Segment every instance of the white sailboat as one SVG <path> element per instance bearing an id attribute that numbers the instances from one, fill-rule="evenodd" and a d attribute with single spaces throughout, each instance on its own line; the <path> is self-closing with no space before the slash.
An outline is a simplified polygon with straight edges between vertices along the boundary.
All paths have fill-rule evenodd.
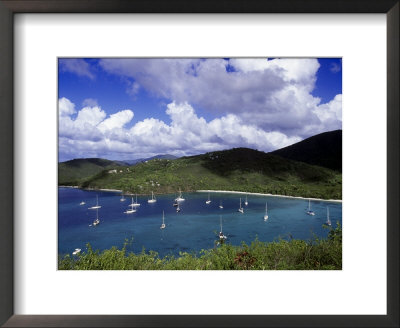
<path id="1" fill-rule="evenodd" d="M 127 210 L 123 213 L 127 214 L 131 214 L 136 212 L 136 208 L 134 208 L 133 196 L 132 198 L 132 202 L 129 206 L 132 208 Z"/>
<path id="2" fill-rule="evenodd" d="M 180 188 L 179 191 L 179 195 L 175 200 L 178 202 L 184 201 L 186 200 L 182 197 L 182 193 Z"/>
<path id="3" fill-rule="evenodd" d="M 98 226 L 96 225 L 100 224 L 100 221 L 98 217 L 98 208 L 96 208 L 96 219 L 94 220 L 92 224 L 94 226 Z"/>
<path id="4" fill-rule="evenodd" d="M 76 248 L 72 254 L 72 255 L 76 255 L 81 252 L 81 249 L 80 248 Z"/>
<path id="5" fill-rule="evenodd" d="M 166 226 L 164 220 L 164 212 L 163 210 L 162 224 L 160 227 L 160 229 L 164 229 Z"/>
<path id="6" fill-rule="evenodd" d="M 126 200 L 124 197 L 124 194 L 122 194 L 120 201 L 122 202 Z"/>
<path id="7" fill-rule="evenodd" d="M 247 196 L 246 194 L 246 198 L 244 203 L 246 207 L 248 204 Z"/>
<path id="8" fill-rule="evenodd" d="M 134 203 L 132 202 L 133 203 L 128 206 L 137 207 L 141 205 L 141 204 L 137 202 L 137 193 L 136 195 L 136 199 Z"/>
<path id="9" fill-rule="evenodd" d="M 155 203 L 156 201 L 155 196 L 154 198 L 153 190 L 152 192 L 152 198 L 150 199 L 148 199 L 148 203 Z"/>
<path id="10" fill-rule="evenodd" d="M 222 218 L 220 215 L 220 229 L 219 236 L 220 240 L 227 239 L 227 237 L 223 234 L 222 227 Z"/>
<path id="11" fill-rule="evenodd" d="M 308 210 L 305 212 L 309 215 L 314 216 L 315 215 L 314 211 L 311 210 L 311 206 L 310 201 L 309 199 L 309 203 Z"/>
<path id="12" fill-rule="evenodd" d="M 90 209 L 98 209 L 102 207 L 98 204 L 98 195 L 96 195 L 96 205 L 89 208 Z"/>
<path id="13" fill-rule="evenodd" d="M 241 197 L 240 199 L 240 208 L 239 206 L 238 212 L 242 213 L 243 215 L 244 211 L 241 204 Z"/>
<path id="14" fill-rule="evenodd" d="M 329 207 L 327 207 L 327 219 L 326 224 L 329 226 L 331 226 L 331 221 L 329 215 Z"/>
<path id="15" fill-rule="evenodd" d="M 222 209 L 223 209 L 222 200 L 220 202 L 219 208 Z"/>
<path id="16" fill-rule="evenodd" d="M 209 204 L 211 203 L 210 197 L 210 193 L 208 193 L 208 200 L 204 203 Z"/>
<path id="17" fill-rule="evenodd" d="M 268 219 L 267 207 L 267 203 L 266 201 L 266 206 L 265 210 L 264 221 L 267 221 Z"/>

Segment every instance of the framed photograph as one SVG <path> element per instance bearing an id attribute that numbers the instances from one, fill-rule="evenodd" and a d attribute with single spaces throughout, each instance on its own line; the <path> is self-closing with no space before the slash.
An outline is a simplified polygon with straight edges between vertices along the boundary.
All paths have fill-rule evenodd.
<path id="1" fill-rule="evenodd" d="M 2 151 L 1 221 L 0 321 L 3 326 L 186 326 L 207 325 L 290 327 L 305 326 L 398 326 L 398 284 L 399 98 L 398 93 L 399 1 L 354 1 L 338 5 L 335 1 L 289 2 L 211 3 L 96 1 L 85 3 L 62 1 L 0 1 L 1 53 Z"/>
<path id="2" fill-rule="evenodd" d="M 58 270 L 237 270 L 342 270 L 342 73 L 342 58 L 58 58 Z M 110 252 L 116 254 L 129 253 L 118 262 L 109 263 Z M 289 246 L 291 252 L 275 257 L 284 246 Z M 92 254 L 91 250 L 101 251 L 99 255 Z"/>

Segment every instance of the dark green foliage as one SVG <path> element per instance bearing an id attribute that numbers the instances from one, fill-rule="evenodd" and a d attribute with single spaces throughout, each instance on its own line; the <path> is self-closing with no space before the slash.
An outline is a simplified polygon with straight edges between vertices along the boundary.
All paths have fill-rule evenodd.
<path id="1" fill-rule="evenodd" d="M 342 130 L 336 130 L 334 131 L 326 132 L 311 137 L 292 145 L 275 151 L 271 153 L 285 158 L 310 164 L 325 167 L 342 173 Z"/>
<path id="2" fill-rule="evenodd" d="M 78 185 L 82 183 L 85 179 L 94 175 L 104 170 L 118 167 L 124 164 L 122 162 L 112 161 L 104 159 L 98 158 L 87 158 L 83 159 L 76 159 L 64 162 L 58 164 L 58 185 Z"/>
<path id="3" fill-rule="evenodd" d="M 152 190 L 155 194 L 175 193 L 180 189 L 184 192 L 200 190 L 220 190 L 252 192 L 330 199 L 342 199 L 342 182 L 341 174 L 325 168 L 285 159 L 281 157 L 246 148 L 237 148 L 224 151 L 212 152 L 196 156 L 184 157 L 174 160 L 156 159 L 138 164 L 134 166 L 119 166 L 116 173 L 110 173 L 106 170 L 97 172 L 90 177 L 80 181 L 79 186 L 85 188 L 119 189 L 128 192 L 142 194 L 150 194 Z"/>
<path id="4" fill-rule="evenodd" d="M 256 239 L 249 245 L 233 246 L 228 243 L 221 244 L 210 250 L 202 250 L 198 254 L 180 253 L 179 257 L 167 256 L 161 259 L 156 252 L 151 251 L 147 253 L 144 250 L 138 254 L 126 252 L 127 241 L 121 250 L 114 247 L 103 252 L 93 251 L 88 243 L 87 251 L 75 257 L 67 255 L 59 258 L 58 265 L 59 270 L 342 270 L 342 231 L 339 223 L 336 229 L 331 229 L 327 239 L 314 239 L 309 241 L 297 240 L 280 240 L 269 243 L 262 242 Z"/>

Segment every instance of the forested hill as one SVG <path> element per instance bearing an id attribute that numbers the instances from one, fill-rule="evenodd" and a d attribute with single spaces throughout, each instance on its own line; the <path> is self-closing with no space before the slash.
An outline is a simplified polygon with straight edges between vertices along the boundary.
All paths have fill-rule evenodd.
<path id="1" fill-rule="evenodd" d="M 122 162 L 116 161 L 111 161 L 106 159 L 96 158 L 83 158 L 79 159 L 74 159 L 69 161 L 63 162 L 58 164 L 58 185 L 78 185 L 82 180 L 94 175 L 104 170 L 105 169 L 109 169 L 121 166 L 127 164 Z"/>
<path id="2" fill-rule="evenodd" d="M 310 164 L 325 167 L 342 173 L 342 130 L 332 131 L 323 133 L 313 136 L 290 146 L 271 152 L 271 154 L 277 155 L 285 158 Z"/>
<path id="3" fill-rule="evenodd" d="M 156 159 L 131 166 L 120 167 L 114 172 L 103 170 L 97 174 L 86 179 L 79 184 L 84 188 L 105 188 L 122 190 L 129 193 L 149 194 L 152 190 L 156 193 L 176 193 L 180 188 L 183 192 L 203 189 L 216 190 L 230 190 L 278 194 L 309 197 L 341 199 L 341 174 L 329 169 L 291 160 L 278 156 L 246 148 L 235 148 L 228 150 L 211 152 L 195 156 L 178 158 L 174 160 L 162 159 Z"/>

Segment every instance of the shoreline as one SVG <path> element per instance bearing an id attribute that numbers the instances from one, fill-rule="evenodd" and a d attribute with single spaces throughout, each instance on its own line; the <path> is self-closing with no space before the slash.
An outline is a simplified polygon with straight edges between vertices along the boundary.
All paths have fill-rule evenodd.
<path id="1" fill-rule="evenodd" d="M 225 193 L 251 195 L 262 196 L 279 197 L 284 198 L 299 199 L 319 201 L 339 203 L 342 203 L 342 200 L 330 199 L 313 198 L 309 197 L 309 198 L 298 196 L 279 195 L 275 194 L 263 193 L 256 193 L 237 191 L 214 190 L 198 190 L 189 192 L 198 192 L 203 193 L 210 192 L 217 193 Z M 122 190 L 112 189 L 108 189 L 104 188 L 104 189 L 81 188 L 78 187 L 80 186 L 57 186 L 60 188 L 70 188 L 86 190 L 93 191 L 118 192 L 122 193 Z M 128 193 L 124 193 L 124 195 L 134 195 L 136 194 Z M 150 195 L 146 193 L 147 194 L 138 194 L 141 195 Z M 164 194 L 167 195 L 169 194 Z"/>
<path id="2" fill-rule="evenodd" d="M 312 200 L 329 202 L 342 203 L 342 200 L 330 199 L 311 198 L 307 198 L 299 196 L 292 196 L 282 195 L 263 193 L 254 193 L 238 191 L 232 191 L 212 190 L 198 190 L 195 192 L 207 192 L 222 193 L 243 194 L 247 195 L 268 196 L 275 197 L 288 198 L 297 199 Z"/>
<path id="3" fill-rule="evenodd" d="M 122 190 L 112 189 L 103 189 L 87 188 L 82 188 L 78 186 L 69 186 L 59 185 L 58 188 L 71 188 L 84 190 L 93 191 L 98 191 L 115 192 L 122 192 Z"/>
<path id="4" fill-rule="evenodd" d="M 112 189 L 90 189 L 93 190 L 97 190 L 109 192 L 122 192 L 122 190 Z"/>

